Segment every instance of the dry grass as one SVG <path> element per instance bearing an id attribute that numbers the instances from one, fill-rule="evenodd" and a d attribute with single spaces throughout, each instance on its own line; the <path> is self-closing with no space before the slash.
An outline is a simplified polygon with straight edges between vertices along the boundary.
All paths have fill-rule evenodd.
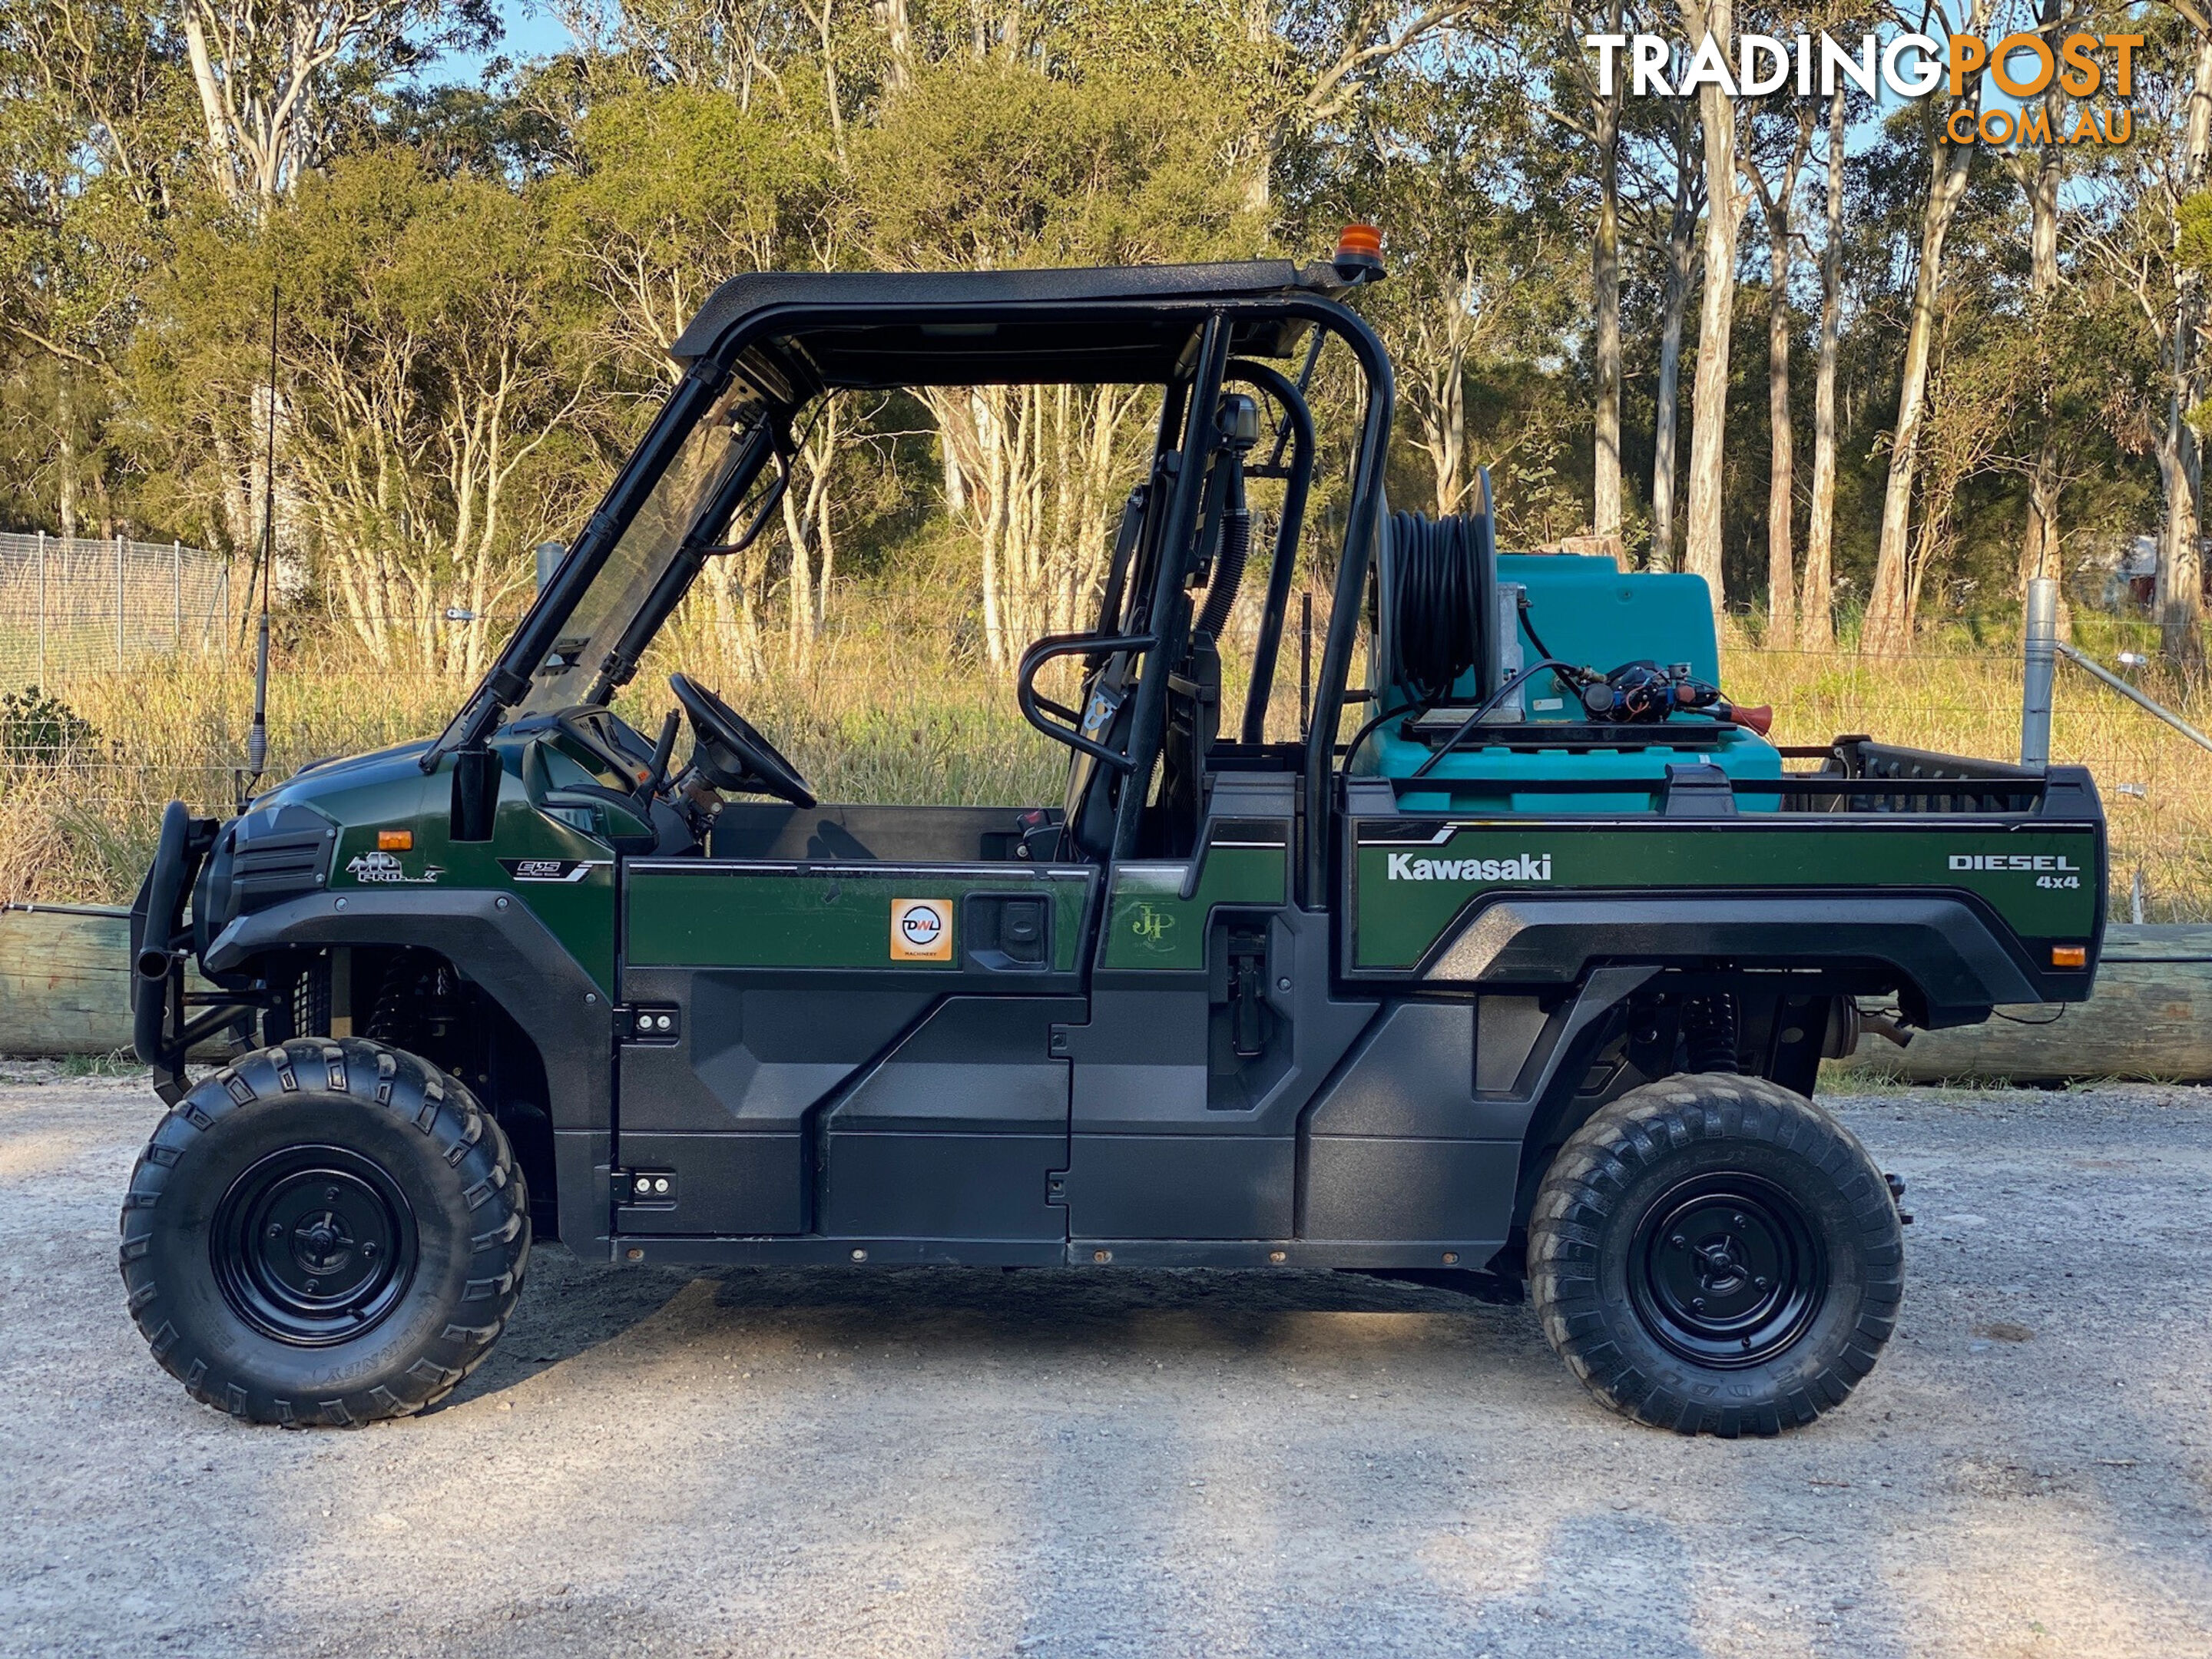
<path id="1" fill-rule="evenodd" d="M 229 812 L 252 708 L 252 671 L 243 654 L 228 661 L 193 655 L 149 659 L 133 670 L 64 675 L 52 687 L 98 734 L 52 764 L 0 763 L 0 898 L 128 902 L 149 861 L 163 806 L 180 798 L 198 812 Z M 977 804 L 1056 801 L 1065 781 L 1065 754 L 1022 721 L 1006 686 L 977 672 L 942 630 L 897 646 L 875 629 L 824 633 L 811 673 L 780 672 L 763 683 L 743 686 L 732 659 L 711 649 L 682 665 L 706 684 L 722 687 L 829 799 Z M 452 677 L 374 672 L 322 641 L 278 648 L 270 672 L 269 777 L 280 780 L 311 757 L 360 753 L 441 730 L 469 687 Z M 620 701 L 623 713 L 650 734 L 672 702 L 664 687 L 670 663 L 650 659 Z"/>
<path id="2" fill-rule="evenodd" d="M 696 629 L 684 666 L 735 701 L 831 799 L 979 803 L 1055 801 L 1064 777 L 1064 755 L 1021 721 L 1007 686 L 975 666 L 972 635 L 928 589 L 847 590 L 809 673 L 780 671 L 761 684 L 742 685 L 732 656 Z M 247 665 L 190 655 L 149 661 L 131 672 L 70 675 L 52 688 L 98 730 L 97 741 L 54 765 L 0 765 L 0 896 L 58 901 L 128 901 L 143 872 L 163 804 L 181 797 L 199 811 L 228 811 L 252 701 Z M 1728 690 L 1740 702 L 1774 703 L 1777 741 L 1815 745 L 1847 732 L 1951 752 L 2002 757 L 2018 752 L 2019 658 L 2011 641 L 1944 641 L 1913 655 L 1889 659 L 1765 650 L 1739 636 L 1726 651 Z M 2212 756 L 2062 663 L 2053 737 L 2057 758 L 2089 763 L 2103 792 L 2112 830 L 2113 917 L 2124 920 L 2133 872 L 2143 872 L 2148 920 L 2212 919 Z M 272 777 L 314 756 L 358 752 L 436 732 L 466 690 L 448 678 L 373 672 L 329 643 L 309 640 L 281 650 L 271 683 Z M 666 708 L 665 663 L 651 661 L 623 697 L 624 712 L 650 732 Z M 2212 694 L 2150 673 L 2143 687 L 2203 728 L 2212 727 Z M 2108 662 L 2127 643 L 2109 624 L 2085 618 L 2076 642 Z M 1288 735 L 1297 647 L 1286 645 L 1276 735 Z"/>

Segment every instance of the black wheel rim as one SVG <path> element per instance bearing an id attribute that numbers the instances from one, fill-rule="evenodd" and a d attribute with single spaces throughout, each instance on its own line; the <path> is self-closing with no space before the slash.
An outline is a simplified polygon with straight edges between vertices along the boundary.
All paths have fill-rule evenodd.
<path id="1" fill-rule="evenodd" d="M 210 1240 L 216 1276 L 226 1300 L 240 1317 L 266 1335 L 295 1346 L 323 1346 L 347 1341 L 375 1327 L 404 1297 L 416 1269 L 417 1235 L 411 1208 L 389 1175 L 373 1161 L 337 1146 L 303 1145 L 264 1158 L 234 1180 L 217 1209 Z"/>
<path id="2" fill-rule="evenodd" d="M 1635 1234 L 1629 1261 L 1629 1292 L 1640 1322 L 1659 1343 L 1681 1358 L 1709 1368 L 1737 1369 L 1763 1364 L 1783 1353 L 1802 1335 L 1825 1303 L 1829 1281 L 1826 1255 L 1802 1204 L 1784 1188 L 1753 1175 L 1722 1171 L 1697 1176 L 1669 1189 L 1648 1209 Z"/>

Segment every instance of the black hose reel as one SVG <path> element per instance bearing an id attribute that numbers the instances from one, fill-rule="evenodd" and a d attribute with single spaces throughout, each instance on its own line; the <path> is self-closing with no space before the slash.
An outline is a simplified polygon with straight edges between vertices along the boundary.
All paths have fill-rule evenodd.
<path id="1" fill-rule="evenodd" d="M 1371 683 L 1378 695 L 1395 686 L 1416 703 L 1432 704 L 1450 699 L 1458 683 L 1472 672 L 1474 697 L 1486 699 L 1499 688 L 1505 644 L 1498 604 L 1497 550 L 1488 474 L 1479 472 L 1477 511 L 1437 519 L 1413 512 L 1394 512 L 1389 518 L 1370 597 L 1376 669 Z"/>

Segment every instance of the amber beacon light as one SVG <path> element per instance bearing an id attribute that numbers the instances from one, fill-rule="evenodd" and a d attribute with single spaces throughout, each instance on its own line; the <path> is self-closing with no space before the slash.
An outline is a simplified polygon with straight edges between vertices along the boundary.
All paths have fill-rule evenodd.
<path id="1" fill-rule="evenodd" d="M 1382 234 L 1378 227 L 1366 223 L 1357 223 L 1346 226 L 1340 234 L 1332 262 L 1340 274 L 1355 282 L 1378 280 L 1386 273 L 1382 254 Z"/>

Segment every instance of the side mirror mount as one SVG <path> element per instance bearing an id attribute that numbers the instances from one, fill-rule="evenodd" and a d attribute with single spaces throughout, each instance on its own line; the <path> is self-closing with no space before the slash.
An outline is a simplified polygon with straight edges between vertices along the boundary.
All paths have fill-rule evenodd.
<path id="1" fill-rule="evenodd" d="M 486 746 L 459 750 L 454 757 L 448 836 L 454 842 L 481 842 L 491 840 L 499 792 L 501 769 L 497 757 Z"/>

